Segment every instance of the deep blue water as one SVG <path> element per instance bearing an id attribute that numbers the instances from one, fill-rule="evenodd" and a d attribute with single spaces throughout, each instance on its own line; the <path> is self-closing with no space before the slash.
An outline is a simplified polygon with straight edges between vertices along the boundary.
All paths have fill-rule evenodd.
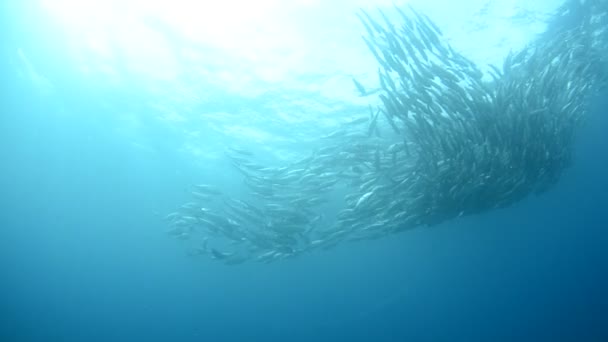
<path id="1" fill-rule="evenodd" d="M 28 36 L 23 26 L 13 25 L 4 10 L 1 75 L 0 170 L 0 341 L 467 341 L 608 341 L 608 176 L 608 135 L 604 132 L 608 124 L 608 91 L 595 98 L 592 112 L 577 142 L 574 162 L 554 189 L 540 196 L 527 199 L 509 208 L 449 222 L 436 227 L 416 230 L 381 240 L 340 246 L 333 250 L 273 264 L 247 264 L 232 268 L 206 260 L 187 257 L 180 245 L 163 233 L 166 227 L 159 217 L 187 199 L 183 189 L 207 176 L 175 152 L 176 138 L 151 121 L 142 134 L 159 150 L 153 155 L 128 147 L 114 129 L 117 123 L 106 117 L 99 96 L 117 105 L 137 108 L 137 97 L 130 94 L 97 93 L 95 88 L 82 87 L 69 75 L 57 78 L 60 99 L 39 96 L 28 81 L 18 77 L 11 62 L 18 37 Z M 50 56 L 46 63 L 56 66 L 62 63 Z"/>

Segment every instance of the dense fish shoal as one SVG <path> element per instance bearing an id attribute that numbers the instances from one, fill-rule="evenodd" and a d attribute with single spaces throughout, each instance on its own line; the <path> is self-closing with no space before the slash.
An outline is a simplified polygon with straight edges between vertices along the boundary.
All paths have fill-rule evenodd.
<path id="1" fill-rule="evenodd" d="M 322 146 L 305 158 L 280 167 L 270 167 L 257 163 L 254 154 L 242 148 L 227 148 L 226 156 L 243 177 L 248 196 L 232 199 L 213 184 L 192 185 L 192 201 L 184 204 L 166 217 L 169 235 L 187 241 L 190 255 L 203 255 L 229 265 L 250 261 L 271 262 L 294 257 L 311 251 L 329 249 L 347 241 L 372 240 L 419 227 L 430 226 L 464 215 L 470 215 L 508 206 L 530 195 L 544 193 L 558 182 L 563 171 L 571 164 L 573 142 L 588 113 L 588 99 L 607 83 L 608 12 L 605 0 L 587 2 L 594 10 L 581 17 L 577 24 L 537 40 L 520 51 L 510 53 L 501 65 L 484 74 L 477 65 L 447 44 L 439 27 L 423 14 L 410 7 L 390 9 L 400 20 L 390 20 L 385 10 L 357 13 L 365 32 L 363 40 L 378 63 L 378 85 L 368 86 L 353 78 L 354 86 L 361 96 L 377 99 L 379 106 L 370 105 L 369 115 L 346 123 L 330 134 L 319 138 Z"/>

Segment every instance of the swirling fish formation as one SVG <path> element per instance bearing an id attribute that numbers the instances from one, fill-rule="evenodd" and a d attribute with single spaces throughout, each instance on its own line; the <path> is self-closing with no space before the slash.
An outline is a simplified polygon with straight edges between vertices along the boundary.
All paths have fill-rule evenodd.
<path id="1" fill-rule="evenodd" d="M 282 167 L 268 167 L 255 163 L 252 153 L 238 148 L 229 148 L 226 155 L 242 174 L 249 195 L 239 199 L 227 197 L 215 186 L 203 184 L 192 187 L 193 200 L 167 216 L 170 226 L 169 234 L 192 242 L 191 253 L 205 255 L 229 265 L 249 261 L 270 262 L 293 257 L 317 249 L 327 249 L 345 241 L 370 240 L 422 226 L 431 226 L 455 217 L 474 214 L 508 206 L 533 193 L 542 193 L 553 186 L 572 159 L 572 147 L 577 130 L 587 115 L 587 99 L 606 82 L 598 68 L 606 61 L 589 42 L 598 36 L 585 25 L 555 35 L 552 39 L 540 40 L 516 53 L 509 54 L 501 67 L 484 74 L 475 64 L 446 44 L 438 27 L 427 17 L 410 8 L 408 13 L 395 6 L 401 22 L 398 27 L 380 10 L 377 19 L 364 10 L 358 14 L 366 32 L 363 38 L 379 64 L 379 109 L 370 108 L 371 116 L 355 120 L 321 139 L 322 146 L 308 157 Z M 355 84 L 364 97 L 370 95 L 356 79 Z M 388 134 L 378 135 L 380 125 Z"/>

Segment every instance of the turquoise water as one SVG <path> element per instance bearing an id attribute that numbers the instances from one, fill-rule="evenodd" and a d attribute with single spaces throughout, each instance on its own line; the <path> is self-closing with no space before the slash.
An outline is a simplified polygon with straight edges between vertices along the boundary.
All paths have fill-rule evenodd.
<path id="1" fill-rule="evenodd" d="M 211 180 L 236 196 L 243 191 L 236 172 L 222 156 L 224 145 L 236 144 L 254 149 L 262 162 L 277 165 L 289 158 L 304 155 L 315 145 L 314 135 L 331 131 L 336 120 L 367 110 L 367 104 L 347 102 L 340 96 L 354 90 L 332 89 L 332 80 L 346 75 L 299 73 L 297 86 L 281 88 L 269 81 L 254 89 L 237 86 L 220 89 L 196 83 L 190 91 L 201 97 L 192 101 L 188 94 L 188 75 L 181 76 L 179 85 L 146 79 L 124 67 L 117 85 L 76 68 L 66 41 L 44 38 L 36 28 L 45 12 L 4 4 L 0 11 L 2 91 L 0 122 L 0 340 L 5 341 L 494 341 L 608 341 L 608 299 L 606 295 L 608 267 L 608 201 L 606 113 L 608 94 L 605 90 L 593 99 L 587 123 L 578 135 L 573 166 L 566 170 L 557 186 L 541 196 L 529 197 L 513 206 L 375 240 L 348 244 L 270 264 L 249 263 L 231 267 L 203 258 L 190 257 L 179 241 L 167 237 L 163 217 L 188 199 L 188 186 Z M 187 120 L 167 119 L 171 113 L 184 115 Z M 351 44 L 362 45 L 356 31 Z M 184 96 L 164 100 L 175 93 Z"/>

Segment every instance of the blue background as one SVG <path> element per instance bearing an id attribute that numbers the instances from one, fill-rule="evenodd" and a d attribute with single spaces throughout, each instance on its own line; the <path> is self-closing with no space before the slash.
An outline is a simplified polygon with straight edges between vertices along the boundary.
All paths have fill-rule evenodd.
<path id="1" fill-rule="evenodd" d="M 2 9 L 1 80 L 0 153 L 0 341 L 10 341 L 506 341 L 608 341 L 608 212 L 608 140 L 607 91 L 595 97 L 589 117 L 576 142 L 573 166 L 565 171 L 557 186 L 543 195 L 529 198 L 511 207 L 373 241 L 343 245 L 333 250 L 273 264 L 246 264 L 230 268 L 207 260 L 187 257 L 179 245 L 163 233 L 167 226 L 158 218 L 186 200 L 185 187 L 208 176 L 174 151 L 178 138 L 151 121 L 142 134 L 160 149 L 154 156 L 124 146 L 124 140 L 109 128 L 116 126 L 98 100 L 100 96 L 114 105 L 137 109 L 137 94 L 97 92 L 94 86 L 82 86 L 74 75 L 62 73 L 60 54 L 30 56 L 49 73 L 59 90 L 53 98 L 40 97 L 29 81 L 17 76 L 13 61 L 14 49 L 28 45 L 28 27 L 17 22 L 7 7 Z"/>

